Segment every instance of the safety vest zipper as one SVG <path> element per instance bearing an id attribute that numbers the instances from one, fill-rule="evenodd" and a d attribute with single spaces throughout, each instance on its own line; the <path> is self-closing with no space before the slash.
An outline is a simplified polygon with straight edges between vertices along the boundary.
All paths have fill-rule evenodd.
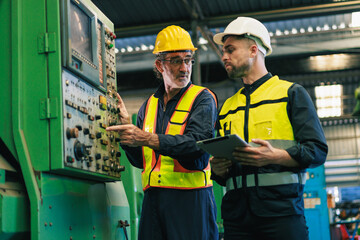
<path id="1" fill-rule="evenodd" d="M 250 99 L 250 91 L 245 91 L 246 101 L 245 113 L 244 126 L 244 137 L 246 142 L 249 142 L 248 124 L 249 118 Z"/>

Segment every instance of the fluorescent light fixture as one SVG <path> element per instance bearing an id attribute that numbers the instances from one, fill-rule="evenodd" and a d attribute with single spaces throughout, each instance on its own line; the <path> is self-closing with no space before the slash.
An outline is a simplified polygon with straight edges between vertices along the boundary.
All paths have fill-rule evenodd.
<path id="1" fill-rule="evenodd" d="M 353 12 L 352 15 L 351 19 L 352 19 L 351 23 L 352 27 L 360 27 L 360 12 Z"/>
<path id="2" fill-rule="evenodd" d="M 318 116 L 321 118 L 328 117 L 332 117 L 341 116 L 342 112 L 342 85 L 336 84 L 338 85 L 334 85 L 316 86 L 315 89 L 316 103 Z"/>

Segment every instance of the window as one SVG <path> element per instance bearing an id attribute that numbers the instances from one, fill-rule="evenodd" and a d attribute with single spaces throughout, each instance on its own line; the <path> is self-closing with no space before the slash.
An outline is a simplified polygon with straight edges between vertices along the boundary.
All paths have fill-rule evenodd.
<path id="1" fill-rule="evenodd" d="M 315 88 L 316 104 L 318 116 L 321 118 L 341 116 L 342 114 L 342 85 L 327 85 L 325 86 L 316 86 Z"/>

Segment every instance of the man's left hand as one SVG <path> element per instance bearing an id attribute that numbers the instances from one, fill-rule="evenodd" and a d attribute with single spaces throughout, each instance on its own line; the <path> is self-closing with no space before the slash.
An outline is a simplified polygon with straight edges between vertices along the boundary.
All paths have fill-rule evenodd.
<path id="1" fill-rule="evenodd" d="M 243 165 L 247 165 L 251 166 L 260 167 L 265 166 L 271 164 L 276 164 L 291 167 L 295 167 L 299 166 L 297 162 L 293 159 L 291 157 L 288 152 L 282 149 L 275 148 L 267 141 L 259 139 L 252 139 L 252 142 L 259 145 L 258 147 L 237 147 L 233 153 L 234 158 L 238 161 Z"/>

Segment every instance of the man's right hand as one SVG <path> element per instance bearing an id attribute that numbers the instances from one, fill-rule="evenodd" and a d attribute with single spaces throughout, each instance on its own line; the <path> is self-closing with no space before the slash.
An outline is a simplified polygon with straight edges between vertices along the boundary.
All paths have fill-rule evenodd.
<path id="1" fill-rule="evenodd" d="M 232 161 L 224 158 L 217 158 L 214 157 L 210 158 L 210 163 L 212 171 L 218 176 L 225 178 L 229 171 L 229 169 L 232 165 Z"/>

